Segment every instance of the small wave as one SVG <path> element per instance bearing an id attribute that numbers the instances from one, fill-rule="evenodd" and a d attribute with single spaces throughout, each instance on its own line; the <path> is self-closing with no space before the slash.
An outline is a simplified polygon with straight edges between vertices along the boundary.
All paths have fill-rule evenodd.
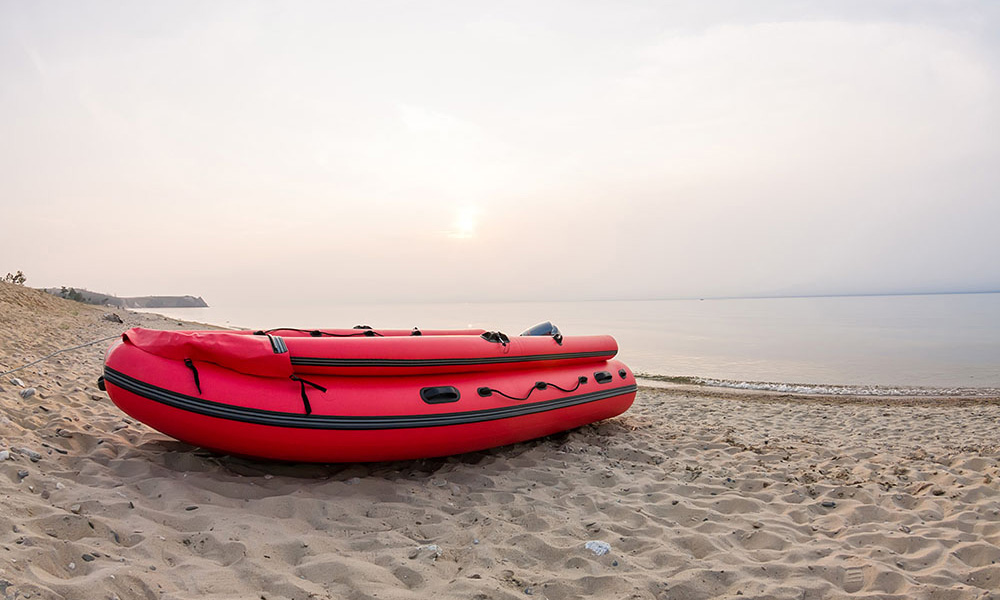
<path id="1" fill-rule="evenodd" d="M 635 375 L 640 384 L 652 387 L 666 387 L 670 385 L 688 385 L 734 389 L 810 395 L 856 396 L 935 397 L 947 396 L 968 398 L 1000 396 L 1000 388 L 990 388 L 948 387 L 944 388 L 867 385 L 842 385 L 765 382 L 746 381 L 684 376 L 668 376 L 639 373 Z"/>

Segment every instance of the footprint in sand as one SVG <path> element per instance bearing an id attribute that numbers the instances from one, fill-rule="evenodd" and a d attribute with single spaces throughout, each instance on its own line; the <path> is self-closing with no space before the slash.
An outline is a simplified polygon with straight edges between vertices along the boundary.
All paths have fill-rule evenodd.
<path id="1" fill-rule="evenodd" d="M 865 575 L 863 566 L 855 566 L 853 567 L 848 567 L 844 569 L 843 582 L 842 586 L 845 592 L 850 593 L 854 593 L 860 591 L 864 585 Z"/>

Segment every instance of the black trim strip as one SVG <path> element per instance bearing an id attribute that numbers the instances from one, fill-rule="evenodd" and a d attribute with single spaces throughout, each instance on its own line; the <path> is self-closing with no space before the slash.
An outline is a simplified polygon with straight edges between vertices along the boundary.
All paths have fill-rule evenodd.
<path id="1" fill-rule="evenodd" d="M 271 343 L 273 350 L 275 354 L 280 354 L 284 353 L 288 351 L 287 347 L 284 341 L 281 337 L 272 335 L 270 334 L 266 334 Z"/>
<path id="2" fill-rule="evenodd" d="M 309 429 L 355 430 L 402 429 L 468 424 L 527 415 L 579 405 L 619 396 L 637 391 L 637 385 L 629 385 L 529 404 L 520 404 L 499 408 L 431 415 L 393 415 L 364 417 L 350 416 L 340 416 L 278 412 L 237 406 L 211 401 L 178 393 L 146 383 L 105 366 L 104 375 L 106 382 L 141 397 L 182 410 L 207 416 L 241 422 L 281 427 Z"/>
<path id="3" fill-rule="evenodd" d="M 598 358 L 611 359 L 617 354 L 613 351 L 591 351 L 586 352 L 534 355 L 460 358 L 424 359 L 352 359 L 317 357 L 291 357 L 291 365 L 308 366 L 335 367 L 417 367 L 440 366 L 478 365 L 575 359 L 582 358 Z"/>

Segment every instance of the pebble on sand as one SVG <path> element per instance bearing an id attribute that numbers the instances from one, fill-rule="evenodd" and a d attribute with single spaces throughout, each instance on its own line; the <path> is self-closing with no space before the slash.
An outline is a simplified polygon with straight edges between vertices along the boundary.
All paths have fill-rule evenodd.
<path id="1" fill-rule="evenodd" d="M 587 549 L 592 551 L 596 556 L 602 556 L 610 552 L 611 546 L 606 542 L 594 540 L 586 542 L 584 546 Z"/>
<path id="2" fill-rule="evenodd" d="M 415 548 L 408 553 L 408 558 L 415 559 L 425 551 L 426 551 L 433 561 L 438 559 L 442 554 L 442 549 L 437 544 L 430 544 L 428 545 L 422 545 Z"/>
<path id="3" fill-rule="evenodd" d="M 37 462 L 41 460 L 42 456 L 41 454 L 37 452 L 27 448 L 18 448 L 17 451 L 21 454 L 28 457 L 32 462 Z"/>
<path id="4" fill-rule="evenodd" d="M 27 388 L 20 391 L 19 394 L 22 399 L 27 399 L 35 395 L 37 389 L 33 388 Z"/>

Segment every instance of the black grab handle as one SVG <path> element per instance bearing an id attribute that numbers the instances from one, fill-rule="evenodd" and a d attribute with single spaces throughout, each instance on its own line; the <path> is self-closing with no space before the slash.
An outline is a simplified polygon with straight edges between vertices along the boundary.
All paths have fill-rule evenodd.
<path id="1" fill-rule="evenodd" d="M 606 371 L 599 372 L 595 372 L 594 375 L 595 380 L 600 384 L 608 383 L 612 381 L 613 377 L 611 373 Z"/>
<path id="2" fill-rule="evenodd" d="M 438 404 L 455 402 L 459 400 L 461 396 L 457 388 L 450 386 L 439 386 L 435 387 L 425 387 L 420 390 L 421 399 L 426 403 L 431 404 Z"/>

